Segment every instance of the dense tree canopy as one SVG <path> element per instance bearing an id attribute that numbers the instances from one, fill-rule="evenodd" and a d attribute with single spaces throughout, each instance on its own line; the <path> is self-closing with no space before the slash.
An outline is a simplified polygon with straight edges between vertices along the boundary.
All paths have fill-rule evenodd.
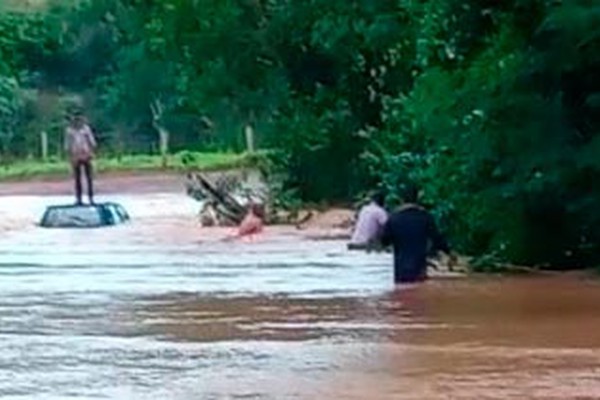
<path id="1" fill-rule="evenodd" d="M 37 1 L 14 7 L 8 1 L 0 15 L 0 134 L 2 158 L 35 156 L 38 131 L 47 130 L 57 142 L 65 114 L 73 107 L 85 107 L 107 152 L 154 152 L 158 144 L 157 125 L 171 132 L 172 149 L 242 149 L 242 128 L 253 126 L 262 147 L 272 149 L 276 166 L 287 173 L 287 186 L 304 200 L 347 200 L 379 185 L 394 195 L 405 182 L 415 182 L 422 188 L 424 199 L 433 209 L 459 249 L 475 254 L 488 254 L 518 262 L 573 266 L 599 262 L 600 219 L 598 178 L 600 167 L 600 6 L 585 0 L 393 0 L 148 0 Z"/>

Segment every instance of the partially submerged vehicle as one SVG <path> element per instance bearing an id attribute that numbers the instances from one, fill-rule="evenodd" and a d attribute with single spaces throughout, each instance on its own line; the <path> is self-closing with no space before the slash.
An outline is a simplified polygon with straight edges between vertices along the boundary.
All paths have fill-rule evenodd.
<path id="1" fill-rule="evenodd" d="M 117 225 L 129 221 L 130 217 L 126 210 L 120 204 L 111 202 L 88 205 L 59 205 L 47 207 L 39 225 L 45 228 L 97 228 Z"/>

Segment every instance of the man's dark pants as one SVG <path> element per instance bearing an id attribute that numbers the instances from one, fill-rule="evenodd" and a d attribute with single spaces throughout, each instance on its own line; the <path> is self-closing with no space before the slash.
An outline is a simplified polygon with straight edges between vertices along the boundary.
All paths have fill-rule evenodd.
<path id="1" fill-rule="evenodd" d="M 76 198 L 77 204 L 82 204 L 82 174 L 85 175 L 87 186 L 88 192 L 88 196 L 90 203 L 93 203 L 93 188 L 92 175 L 93 171 L 92 167 L 91 160 L 83 160 L 81 161 L 75 161 L 73 164 L 73 169 L 75 184 L 75 188 Z"/>

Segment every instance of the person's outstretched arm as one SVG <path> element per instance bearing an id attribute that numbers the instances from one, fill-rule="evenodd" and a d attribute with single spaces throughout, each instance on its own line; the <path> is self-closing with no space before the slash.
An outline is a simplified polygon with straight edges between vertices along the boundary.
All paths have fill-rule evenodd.
<path id="1" fill-rule="evenodd" d="M 440 231 L 437 225 L 433 216 L 428 212 L 428 216 L 427 227 L 429 239 L 431 240 L 433 247 L 434 252 L 443 252 L 450 255 L 450 247 L 444 235 Z"/>
<path id="2" fill-rule="evenodd" d="M 92 130 L 89 126 L 86 125 L 85 132 L 87 139 L 92 149 L 95 150 L 97 146 L 97 143 L 94 134 Z"/>
<path id="3" fill-rule="evenodd" d="M 449 267 L 451 271 L 452 270 L 456 261 L 456 255 L 452 251 L 445 236 L 441 233 L 431 213 L 429 216 L 429 235 L 432 242 L 434 251 L 437 252 L 442 252 L 450 257 Z"/>

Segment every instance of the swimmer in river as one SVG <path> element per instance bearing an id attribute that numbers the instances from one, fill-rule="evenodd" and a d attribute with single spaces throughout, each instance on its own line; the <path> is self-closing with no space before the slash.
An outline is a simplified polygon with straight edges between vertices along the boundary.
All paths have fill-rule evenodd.
<path id="1" fill-rule="evenodd" d="M 240 224 L 238 231 L 238 237 L 251 236 L 256 235 L 262 233 L 264 226 L 263 220 L 264 214 L 261 207 L 255 204 L 250 204 L 248 207 L 248 211 L 246 215 Z"/>
<path id="2" fill-rule="evenodd" d="M 405 192 L 403 196 L 405 204 L 390 216 L 383 230 L 382 243 L 387 246 L 392 245 L 394 254 L 394 277 L 395 283 L 407 283 L 420 282 L 427 279 L 427 256 L 432 252 L 436 253 L 440 251 L 450 255 L 450 270 L 456 262 L 456 256 L 452 254 L 449 246 L 445 238 L 439 231 L 433 217 L 425 208 L 418 204 L 418 192 L 415 186 L 411 186 Z"/>
<path id="3" fill-rule="evenodd" d="M 236 234 L 230 236 L 225 239 L 227 241 L 234 240 L 240 238 L 246 238 L 253 239 L 257 235 L 263 232 L 264 228 L 264 214 L 263 210 L 261 206 L 256 204 L 249 204 L 247 208 L 247 213 L 239 225 Z"/>

